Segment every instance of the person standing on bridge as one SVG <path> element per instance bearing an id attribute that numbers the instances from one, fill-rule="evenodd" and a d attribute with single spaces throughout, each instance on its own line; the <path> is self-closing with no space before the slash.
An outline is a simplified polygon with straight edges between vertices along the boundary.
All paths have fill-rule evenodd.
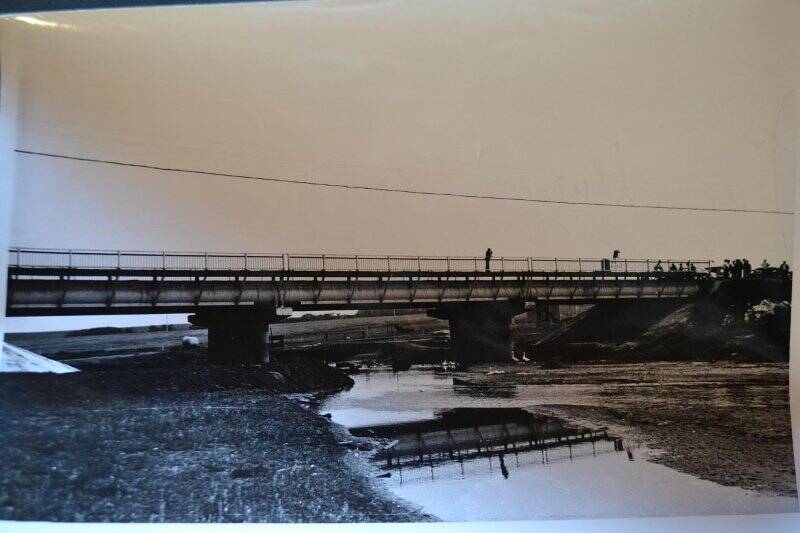
<path id="1" fill-rule="evenodd" d="M 785 281 L 789 279 L 790 275 L 790 268 L 787 262 L 783 261 L 779 267 L 780 272 L 782 277 Z"/>
<path id="2" fill-rule="evenodd" d="M 485 253 L 485 271 L 488 272 L 490 271 L 490 263 L 493 253 L 492 249 L 488 247 Z"/>
<path id="3" fill-rule="evenodd" d="M 742 262 L 743 274 L 743 278 L 747 278 L 750 277 L 752 270 L 752 266 L 748 259 L 744 258 Z"/>

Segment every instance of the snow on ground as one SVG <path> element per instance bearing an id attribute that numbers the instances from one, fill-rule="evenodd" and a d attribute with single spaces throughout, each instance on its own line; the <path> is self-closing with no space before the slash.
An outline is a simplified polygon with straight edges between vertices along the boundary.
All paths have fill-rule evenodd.
<path id="1" fill-rule="evenodd" d="M 789 313 L 792 305 L 788 302 L 777 302 L 764 299 L 758 304 L 752 306 L 745 312 L 745 321 L 754 322 L 776 315 L 779 312 Z"/>
<path id="2" fill-rule="evenodd" d="M 651 326 L 644 332 L 644 336 L 652 336 L 668 328 L 679 326 L 686 326 L 690 323 L 692 315 L 692 305 L 690 304 L 678 309 Z"/>
<path id="3" fill-rule="evenodd" d="M 182 344 L 184 347 L 199 346 L 200 342 L 199 338 L 195 336 L 183 336 L 182 339 Z"/>
<path id="4" fill-rule="evenodd" d="M 63 373 L 78 372 L 78 369 L 54 360 L 46 358 L 32 352 L 4 342 L 0 354 L 0 372 L 33 372 L 42 373 L 46 372 L 57 373 Z"/>

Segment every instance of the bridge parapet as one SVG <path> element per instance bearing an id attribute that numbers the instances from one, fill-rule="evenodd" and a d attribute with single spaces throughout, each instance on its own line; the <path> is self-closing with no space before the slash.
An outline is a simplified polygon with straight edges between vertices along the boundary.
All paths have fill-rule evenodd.
<path id="1" fill-rule="evenodd" d="M 485 273 L 485 258 L 458 256 L 386 256 L 366 255 L 226 253 L 192 252 L 166 252 L 50 249 L 32 248 L 10 248 L 9 253 L 9 268 L 30 268 L 81 270 L 133 270 L 222 272 L 241 271 L 264 272 L 322 272 L 383 273 L 410 272 L 421 273 L 464 272 Z M 490 259 L 490 272 L 499 273 L 567 272 L 572 273 L 652 273 L 659 259 L 553 258 L 531 257 L 499 257 Z M 678 259 L 661 259 L 662 266 L 673 264 L 694 264 L 698 272 L 704 272 L 712 265 L 710 260 Z"/>

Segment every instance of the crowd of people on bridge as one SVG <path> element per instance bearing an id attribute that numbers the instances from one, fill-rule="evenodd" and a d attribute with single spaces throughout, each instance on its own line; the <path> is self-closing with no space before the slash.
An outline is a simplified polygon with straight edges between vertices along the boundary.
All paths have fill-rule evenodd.
<path id="1" fill-rule="evenodd" d="M 752 265 L 747 258 L 731 260 L 726 258 L 721 267 L 707 268 L 708 273 L 724 279 L 747 279 L 757 274 L 758 277 L 779 277 L 785 280 L 791 279 L 790 267 L 785 260 L 777 267 L 771 267 L 768 261 L 764 258 L 759 268 L 754 270 Z M 676 275 L 682 277 L 693 277 L 698 271 L 697 266 L 691 261 L 675 263 L 671 261 L 667 267 L 662 260 L 658 260 L 652 268 L 652 272 L 661 273 L 669 272 L 671 276 Z M 487 248 L 484 259 L 486 272 L 490 271 L 493 252 L 491 248 Z M 601 270 L 611 270 L 611 261 L 605 258 L 602 263 Z M 619 250 L 614 250 L 613 256 L 615 260 L 619 257 Z"/>
<path id="2" fill-rule="evenodd" d="M 745 258 L 731 260 L 725 259 L 722 266 L 707 269 L 711 274 L 724 279 L 729 279 L 738 280 L 754 277 L 765 278 L 763 277 L 779 278 L 787 280 L 791 277 L 790 267 L 787 262 L 783 261 L 778 267 L 772 267 L 765 258 L 756 270 L 755 270 L 749 260 Z M 690 261 L 677 264 L 673 262 L 666 267 L 660 259 L 653 268 L 653 272 L 662 273 L 666 270 L 670 273 L 683 273 L 692 274 L 697 272 L 697 268 L 695 264 Z"/>
<path id="3" fill-rule="evenodd" d="M 669 268 L 669 272 L 697 272 L 697 268 L 695 264 L 690 261 L 686 261 L 685 266 L 681 261 L 677 267 L 675 263 L 670 263 Z M 653 269 L 654 272 L 664 272 L 664 267 L 662 261 L 659 259 Z"/>
<path id="4" fill-rule="evenodd" d="M 723 279 L 746 279 L 753 276 L 753 267 L 747 258 L 741 259 L 725 259 L 722 266 L 721 272 Z M 779 274 L 783 279 L 788 279 L 790 275 L 790 268 L 787 262 L 783 261 L 777 268 L 771 266 L 767 260 L 763 259 L 759 269 L 760 276 L 768 275 L 772 273 Z"/>

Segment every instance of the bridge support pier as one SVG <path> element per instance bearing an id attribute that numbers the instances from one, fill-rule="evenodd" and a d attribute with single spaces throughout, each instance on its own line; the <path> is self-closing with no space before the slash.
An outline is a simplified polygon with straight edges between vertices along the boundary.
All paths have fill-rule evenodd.
<path id="1" fill-rule="evenodd" d="M 270 322 L 277 322 L 277 316 L 271 308 L 245 308 L 221 309 L 205 310 L 189 316 L 189 320 L 192 324 L 208 328 L 208 356 L 211 363 L 222 364 L 253 363 L 270 362 L 269 347 L 266 337 Z"/>
<path id="2" fill-rule="evenodd" d="M 429 316 L 449 320 L 451 350 L 456 361 L 461 367 L 484 362 L 511 360 L 512 346 L 510 328 L 511 321 L 515 315 L 524 312 L 524 305 L 518 301 L 490 301 L 488 302 L 454 302 L 442 304 L 428 312 Z"/>
<path id="3" fill-rule="evenodd" d="M 541 324 L 542 325 L 556 323 L 559 321 L 559 306 L 556 304 L 541 303 L 537 302 L 535 307 L 537 324 Z"/>

